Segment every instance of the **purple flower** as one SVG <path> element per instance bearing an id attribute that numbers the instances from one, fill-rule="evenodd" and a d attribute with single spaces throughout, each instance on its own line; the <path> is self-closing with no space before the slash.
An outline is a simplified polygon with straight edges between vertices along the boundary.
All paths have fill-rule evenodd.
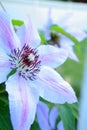
<path id="1" fill-rule="evenodd" d="M 52 12 L 51 7 L 48 11 L 48 14 L 47 21 L 43 28 L 45 38 L 46 38 L 49 44 L 54 45 L 59 48 L 63 48 L 66 52 L 67 50 L 68 56 L 68 57 L 72 59 L 73 60 L 78 61 L 78 58 L 75 53 L 73 49 L 73 47 L 74 43 L 68 38 L 61 34 L 54 31 L 52 31 L 51 32 L 50 27 L 52 24 L 56 24 L 63 28 L 63 29 L 78 39 L 78 41 L 80 41 L 85 38 L 87 37 L 87 34 L 81 30 L 74 26 L 73 27 L 73 23 L 70 22 L 70 18 L 71 18 L 73 14 L 72 12 L 68 13 L 62 17 L 62 18 L 58 20 L 59 21 L 55 23 L 53 20 L 51 16 L 52 13 L 51 10 Z"/>
<path id="2" fill-rule="evenodd" d="M 40 101 L 38 104 L 37 109 L 37 118 L 39 125 L 41 129 L 42 130 L 64 130 L 63 122 L 61 120 L 57 125 L 56 127 L 56 121 L 58 117 L 59 113 L 58 112 L 58 108 L 56 107 L 54 107 L 50 110 L 46 104 Z"/>
<path id="3" fill-rule="evenodd" d="M 40 40 L 39 36 L 32 23 L 31 22 L 30 18 L 26 18 L 26 20 L 16 33 L 15 32 L 12 25 L 10 16 L 8 15 L 0 12 L 0 64 L 0 83 L 5 82 L 6 82 L 6 90 L 8 93 L 10 113 L 12 123 L 14 130 L 29 130 L 31 125 L 33 122 L 35 117 L 36 109 L 37 104 L 39 100 L 39 96 L 51 102 L 56 103 L 66 103 L 64 102 L 72 103 L 77 101 L 77 99 L 74 92 L 72 88 L 56 71 L 52 69 L 60 65 L 66 60 L 67 54 L 63 49 L 61 51 L 54 47 L 49 45 L 45 46 L 46 45 L 40 46 L 39 47 L 40 41 Z"/>

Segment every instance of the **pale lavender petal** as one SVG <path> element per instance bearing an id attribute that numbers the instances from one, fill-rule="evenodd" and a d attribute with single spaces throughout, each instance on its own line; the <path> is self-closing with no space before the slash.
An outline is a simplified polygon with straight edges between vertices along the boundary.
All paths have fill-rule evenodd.
<path id="1" fill-rule="evenodd" d="M 40 45 L 42 46 L 38 47 L 38 51 L 39 57 L 40 60 L 42 65 L 51 66 L 53 68 L 55 68 L 59 66 L 65 62 L 68 56 L 67 50 L 66 52 L 64 49 L 60 49 L 56 47 L 49 45 Z"/>
<path id="2" fill-rule="evenodd" d="M 45 38 L 48 40 L 50 40 L 50 28 L 53 23 L 53 20 L 51 15 L 52 13 L 51 14 L 52 10 L 51 8 L 48 8 L 48 13 L 46 22 L 43 26 L 43 30 Z"/>
<path id="3" fill-rule="evenodd" d="M 66 32 L 67 31 L 68 32 L 75 37 L 80 41 L 84 39 L 85 38 L 87 38 L 87 34 L 83 31 L 82 30 L 75 27 L 72 28 L 73 27 L 67 28 Z"/>
<path id="4" fill-rule="evenodd" d="M 10 64 L 8 55 L 6 55 L 6 53 L 1 47 L 0 50 L 0 83 L 4 82 L 5 80 L 6 82 L 7 76 L 11 70 L 10 68 Z"/>
<path id="5" fill-rule="evenodd" d="M 49 7 L 48 12 L 47 19 L 46 24 L 45 24 L 43 29 L 44 31 L 49 30 L 51 25 L 53 24 L 53 20 L 51 14 L 52 16 L 52 9 L 50 8 Z"/>
<path id="6" fill-rule="evenodd" d="M 49 109 L 48 106 L 44 103 L 43 102 L 39 102 L 37 108 L 37 119 L 41 130 L 51 130 L 50 126 L 49 125 L 48 118 L 49 114 L 48 116 L 49 113 Z"/>
<path id="7" fill-rule="evenodd" d="M 7 50 L 5 51 L 9 51 L 20 46 L 20 44 L 19 40 L 14 31 L 13 27 L 11 23 L 11 19 L 8 14 L 4 12 L 0 12 L 0 46 L 3 46 L 1 47 Z"/>
<path id="8" fill-rule="evenodd" d="M 14 130 L 26 130 L 30 129 L 30 127 L 34 120 L 35 116 L 36 108 L 36 104 L 37 106 L 39 96 L 37 91 L 36 90 L 33 86 L 28 86 L 27 80 L 26 80 L 18 75 L 16 74 L 15 74 L 11 76 L 6 83 L 6 89 L 9 95 L 9 100 L 10 114 L 12 123 Z"/>
<path id="9" fill-rule="evenodd" d="M 70 24 L 70 19 L 73 17 L 70 17 L 74 14 L 72 13 L 74 12 L 70 11 L 68 12 L 63 15 L 62 16 L 60 19 L 59 18 L 57 24 L 63 28 L 66 29 Z"/>
<path id="10" fill-rule="evenodd" d="M 11 70 L 9 64 L 8 62 L 8 64 L 6 63 L 7 64 L 2 67 L 0 67 L 0 83 L 1 83 L 7 80 L 7 76 L 10 72 Z"/>
<path id="11" fill-rule="evenodd" d="M 54 103 L 58 103 L 62 104 L 66 102 L 71 103 L 77 102 L 77 98 L 76 98 L 74 90 L 72 88 L 69 83 L 64 80 L 57 72 L 52 69 L 48 67 L 43 66 L 40 71 L 39 75 L 38 76 L 37 83 L 38 81 L 38 89 L 42 89 L 44 91 L 41 91 L 40 96 L 49 101 Z"/>
<path id="12" fill-rule="evenodd" d="M 77 62 L 79 61 L 78 57 L 76 56 L 75 52 L 74 52 L 72 47 L 66 49 L 70 49 L 68 50 L 69 56 L 69 58 Z"/>
<path id="13" fill-rule="evenodd" d="M 63 122 L 61 121 L 60 121 L 57 126 L 57 129 L 60 130 L 64 130 Z"/>
<path id="14" fill-rule="evenodd" d="M 64 35 L 60 35 L 60 45 L 61 47 L 66 46 L 73 46 L 74 44 L 74 42 L 65 36 Z"/>
<path id="15" fill-rule="evenodd" d="M 78 62 L 79 61 L 78 58 L 75 53 L 73 49 L 73 47 L 74 43 L 69 39 L 64 36 L 61 36 L 60 44 L 62 49 L 65 49 L 63 50 L 67 51 L 68 55 L 69 58 Z"/>
<path id="16" fill-rule="evenodd" d="M 27 38 L 26 37 L 26 31 L 25 24 L 24 24 L 18 28 L 16 32 L 16 33 L 19 38 L 21 42 L 21 46 L 23 46 L 26 42 Z"/>
<path id="17" fill-rule="evenodd" d="M 7 63 L 9 62 L 9 56 L 6 54 L 5 49 L 4 51 L 1 47 L 0 49 L 0 67 L 2 67 Z"/>
<path id="18" fill-rule="evenodd" d="M 59 108 L 55 107 L 51 109 L 49 116 L 49 122 L 51 126 L 52 129 L 55 129 L 56 121 L 58 117 L 58 109 Z"/>
<path id="19" fill-rule="evenodd" d="M 35 48 L 40 44 L 40 40 L 41 41 L 38 33 L 35 26 L 31 21 L 30 17 L 28 16 L 24 22 L 24 26 L 23 24 L 19 29 L 17 33 L 20 38 L 20 39 L 22 43 L 22 44 L 26 44 L 25 43 L 29 45 L 31 47 Z"/>

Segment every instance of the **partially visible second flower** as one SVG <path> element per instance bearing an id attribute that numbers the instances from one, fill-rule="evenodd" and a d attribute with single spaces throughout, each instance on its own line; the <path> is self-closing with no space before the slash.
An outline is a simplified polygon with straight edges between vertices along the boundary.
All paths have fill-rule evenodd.
<path id="1" fill-rule="evenodd" d="M 40 101 L 38 104 L 37 109 L 37 118 L 39 125 L 41 129 L 42 130 L 64 130 L 64 128 L 62 120 L 60 120 L 58 124 L 57 125 L 56 127 L 56 121 L 59 115 L 58 110 L 58 108 L 57 107 L 53 107 L 51 110 L 51 112 L 48 106 L 43 102 Z"/>
<path id="2" fill-rule="evenodd" d="M 56 103 L 60 103 L 62 104 L 66 102 L 70 103 L 77 102 L 77 97 L 76 99 L 75 93 L 72 88 L 56 71 L 52 69 L 60 65 L 65 61 L 67 57 L 67 53 L 62 48 L 61 51 L 54 47 L 50 45 L 44 46 L 46 45 L 39 46 L 40 42 L 40 39 L 38 34 L 36 30 L 32 24 L 30 18 L 27 18 L 23 25 L 19 28 L 19 30 L 15 32 L 13 28 L 13 26 L 11 22 L 11 19 L 8 14 L 0 12 L 0 83 L 5 82 L 6 84 L 6 90 L 8 93 L 9 102 L 10 114 L 13 127 L 14 130 L 29 130 L 34 120 L 36 111 L 37 104 L 39 100 L 39 96 L 51 102 Z"/>
<path id="3" fill-rule="evenodd" d="M 63 29 L 78 39 L 78 41 L 80 41 L 85 38 L 87 37 L 87 34 L 83 31 L 74 26 L 69 24 L 69 20 L 72 16 L 72 12 L 68 13 L 62 17 L 62 18 L 58 20 L 59 21 L 55 23 L 52 18 L 51 15 L 52 12 L 50 11 L 52 11 L 51 8 L 49 8 L 48 13 L 47 21 L 43 27 L 42 31 L 44 32 L 44 35 L 48 43 L 48 44 L 53 45 L 59 48 L 63 48 L 68 54 L 68 57 L 72 59 L 73 60 L 78 61 L 78 58 L 75 53 L 73 49 L 73 47 L 74 43 L 68 38 L 61 34 L 55 31 L 50 30 L 50 27 L 54 24 L 56 24 L 63 28 Z"/>

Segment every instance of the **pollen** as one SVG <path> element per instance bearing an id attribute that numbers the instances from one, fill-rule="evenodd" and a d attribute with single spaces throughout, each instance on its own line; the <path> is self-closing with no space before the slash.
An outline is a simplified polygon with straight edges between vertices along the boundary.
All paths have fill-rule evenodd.
<path id="1" fill-rule="evenodd" d="M 34 61 L 35 57 L 33 53 L 31 53 L 28 57 L 29 61 Z"/>

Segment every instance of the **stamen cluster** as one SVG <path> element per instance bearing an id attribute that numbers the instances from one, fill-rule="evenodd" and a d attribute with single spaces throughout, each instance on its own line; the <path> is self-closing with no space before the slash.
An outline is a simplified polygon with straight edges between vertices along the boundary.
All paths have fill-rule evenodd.
<path id="1" fill-rule="evenodd" d="M 39 59 L 39 55 L 37 54 L 37 50 L 35 49 L 30 48 L 29 46 L 25 44 L 22 48 L 21 50 L 17 49 L 15 49 L 13 50 L 11 56 L 10 54 L 11 69 L 13 69 L 17 68 L 17 70 L 20 76 L 25 77 L 23 78 L 28 79 L 32 80 L 36 79 L 36 77 L 40 70 L 40 66 L 41 62 Z"/>

